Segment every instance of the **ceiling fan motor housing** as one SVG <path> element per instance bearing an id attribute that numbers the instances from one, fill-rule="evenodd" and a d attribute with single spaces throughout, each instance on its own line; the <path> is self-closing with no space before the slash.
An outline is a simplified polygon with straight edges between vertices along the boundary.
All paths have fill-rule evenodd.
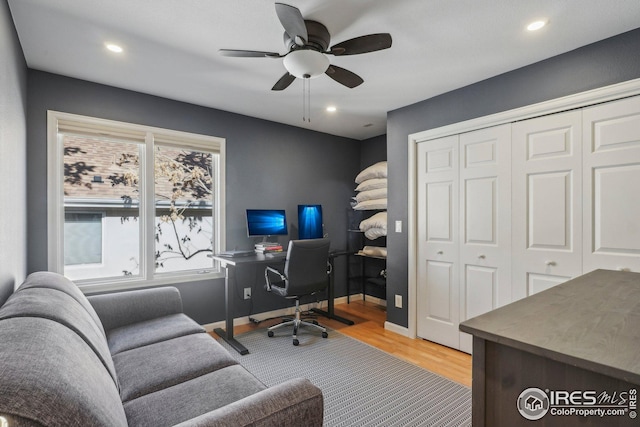
<path id="1" fill-rule="evenodd" d="M 308 41 L 307 39 L 304 46 L 299 46 L 294 39 L 286 31 L 283 36 L 285 45 L 288 51 L 303 49 L 313 49 L 322 52 L 327 51 L 330 41 L 330 33 L 324 25 L 316 21 L 308 20 L 304 20 L 307 29 Z"/>

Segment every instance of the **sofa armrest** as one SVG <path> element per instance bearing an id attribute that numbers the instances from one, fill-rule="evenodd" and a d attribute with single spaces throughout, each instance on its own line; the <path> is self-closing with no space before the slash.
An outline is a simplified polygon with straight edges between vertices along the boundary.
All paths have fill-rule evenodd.
<path id="1" fill-rule="evenodd" d="M 98 315 L 106 332 L 127 325 L 183 312 L 182 300 L 178 289 L 174 287 L 157 288 L 137 290 L 89 296 L 88 299 Z"/>
<path id="2" fill-rule="evenodd" d="M 299 378 L 290 380 L 247 397 L 215 410 L 179 424 L 175 427 L 229 427 L 233 426 L 274 427 L 322 426 L 324 406 L 322 391 L 306 379 Z"/>

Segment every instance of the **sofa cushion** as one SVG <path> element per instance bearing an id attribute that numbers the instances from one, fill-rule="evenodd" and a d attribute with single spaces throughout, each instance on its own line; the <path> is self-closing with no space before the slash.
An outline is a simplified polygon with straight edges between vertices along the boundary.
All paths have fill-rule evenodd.
<path id="1" fill-rule="evenodd" d="M 145 395 L 141 397 L 125 403 L 124 406 L 128 421 L 130 426 L 171 426 L 224 406 L 265 389 L 264 385 L 240 365 L 233 365 L 159 391 Z"/>
<path id="2" fill-rule="evenodd" d="M 77 300 L 65 293 L 55 289 L 41 288 L 29 288 L 14 293 L 0 310 L 0 320 L 18 317 L 39 317 L 55 321 L 74 331 L 94 351 L 113 379 L 114 383 L 118 388 L 118 381 L 116 373 L 106 340 L 102 333 L 101 329 Z"/>
<path id="3" fill-rule="evenodd" d="M 82 426 L 109 427 L 128 426 L 118 391 L 111 377 L 92 349 L 73 331 L 57 322 L 42 318 L 19 317 L 0 320 L 0 407 L 0 415 L 8 419 L 28 419 L 45 426 Z"/>
<path id="4" fill-rule="evenodd" d="M 120 327 L 109 331 L 108 336 L 108 344 L 112 355 L 139 347 L 156 343 L 182 336 L 197 333 L 205 333 L 204 328 L 184 314 L 180 313 L 166 316 L 133 324 Z"/>
<path id="5" fill-rule="evenodd" d="M 121 379 L 121 387 L 120 394 L 123 402 L 190 380 L 197 377 L 238 363 L 217 341 L 207 334 L 192 334 L 122 352 L 115 355 L 113 359 L 118 375 Z"/>
<path id="6" fill-rule="evenodd" d="M 295 378 L 286 381 L 217 409 L 188 420 L 173 427 L 211 427 L 215 426 L 254 427 L 284 427 L 323 426 L 324 402 L 322 391 L 307 379 Z"/>
<path id="7" fill-rule="evenodd" d="M 182 301 L 179 290 L 170 286 L 157 287 L 87 296 L 88 300 L 100 318 L 106 332 L 123 326 L 183 312 Z"/>
<path id="8" fill-rule="evenodd" d="M 44 288 L 55 289 L 65 293 L 73 298 L 84 308 L 94 321 L 101 331 L 102 335 L 106 337 L 104 329 L 99 317 L 92 306 L 77 285 L 62 275 L 57 273 L 49 272 L 34 272 L 29 275 L 21 285 L 17 291 L 36 288 Z"/>

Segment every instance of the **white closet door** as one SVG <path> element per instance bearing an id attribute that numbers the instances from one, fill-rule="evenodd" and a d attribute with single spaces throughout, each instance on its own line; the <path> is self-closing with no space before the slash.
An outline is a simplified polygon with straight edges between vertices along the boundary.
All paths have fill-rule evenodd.
<path id="1" fill-rule="evenodd" d="M 460 322 L 479 315 L 511 302 L 511 209 L 511 123 L 460 135 L 459 143 L 460 155 L 460 295 Z M 472 352 L 472 336 L 460 331 L 460 349 L 468 353 Z"/>
<path id="2" fill-rule="evenodd" d="M 458 259 L 459 255 L 458 190 L 458 136 L 453 136 L 436 140 L 423 142 L 418 145 L 418 162 L 417 166 L 418 180 L 417 192 L 418 210 L 418 251 L 417 318 L 418 316 L 417 333 L 420 337 L 455 348 L 459 348 L 459 276 Z"/>
<path id="3" fill-rule="evenodd" d="M 549 288 L 577 276 L 582 273 L 582 204 L 581 111 L 571 111 L 513 123 L 512 130 L 512 295 L 514 301 Z"/>
<path id="4" fill-rule="evenodd" d="M 584 274 L 598 268 L 621 270 L 640 271 L 640 96 L 583 109 L 584 201 L 584 247 L 583 260 Z"/>

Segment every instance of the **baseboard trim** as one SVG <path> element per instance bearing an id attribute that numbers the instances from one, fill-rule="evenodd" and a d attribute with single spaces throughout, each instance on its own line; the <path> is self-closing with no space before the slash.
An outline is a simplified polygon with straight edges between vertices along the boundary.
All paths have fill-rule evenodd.
<path id="1" fill-rule="evenodd" d="M 265 312 L 254 314 L 250 316 L 245 316 L 237 318 L 234 318 L 234 324 L 235 326 L 248 324 L 253 322 L 249 319 L 255 319 L 262 320 L 276 317 L 293 316 L 295 312 L 295 307 L 291 307 Z M 217 328 L 225 329 L 226 325 L 224 320 L 208 324 L 202 325 L 208 333 Z M 306 311 L 319 305 L 322 306 L 323 300 L 318 304 L 314 303 L 310 304 L 304 304 L 300 306 L 302 311 Z"/>
<path id="2" fill-rule="evenodd" d="M 406 337 L 411 338 L 410 335 L 409 329 L 406 327 L 404 327 L 388 321 L 385 321 L 384 326 L 385 330 L 388 330 Z"/>
<path id="3" fill-rule="evenodd" d="M 295 311 L 295 307 L 291 307 L 265 312 L 253 314 L 250 316 L 245 316 L 234 319 L 234 324 L 235 326 L 248 324 L 253 322 L 249 319 L 256 319 L 260 320 L 286 316 L 293 316 Z M 327 304 L 327 300 L 322 300 L 320 301 L 307 304 L 303 304 L 300 306 L 302 311 L 307 311 L 313 308 L 319 308 L 326 310 Z M 226 326 L 224 320 L 216 322 L 202 325 L 208 333 L 217 328 L 225 328 Z M 386 300 L 367 295 L 365 300 L 375 303 L 379 305 L 386 306 Z M 347 303 L 347 296 L 334 298 L 334 304 L 338 304 Z M 350 295 L 350 300 L 362 299 L 362 293 Z"/>

